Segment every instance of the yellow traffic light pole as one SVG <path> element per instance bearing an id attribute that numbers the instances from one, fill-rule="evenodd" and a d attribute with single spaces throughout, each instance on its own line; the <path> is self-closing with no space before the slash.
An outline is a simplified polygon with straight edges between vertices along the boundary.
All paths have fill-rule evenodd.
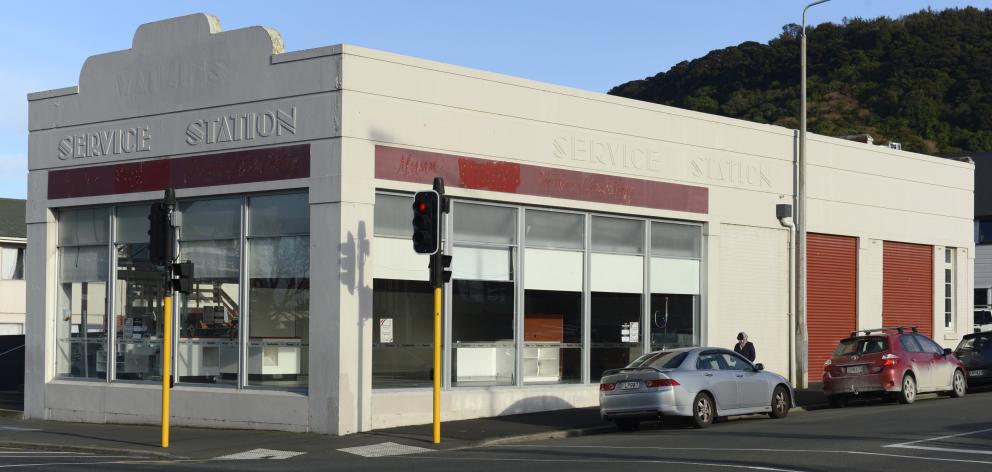
<path id="1" fill-rule="evenodd" d="M 439 287 L 434 287 L 434 323 L 433 378 L 433 444 L 440 444 L 441 440 L 440 431 L 440 416 L 441 406 L 440 402 L 441 382 L 441 319 L 442 289 Z"/>
<path id="2" fill-rule="evenodd" d="M 171 361 L 172 349 L 172 296 L 170 291 L 165 295 L 163 307 L 164 311 L 164 329 L 163 350 L 162 369 L 163 373 L 162 378 L 162 401 L 161 424 L 161 440 L 162 448 L 169 448 L 170 406 Z"/>

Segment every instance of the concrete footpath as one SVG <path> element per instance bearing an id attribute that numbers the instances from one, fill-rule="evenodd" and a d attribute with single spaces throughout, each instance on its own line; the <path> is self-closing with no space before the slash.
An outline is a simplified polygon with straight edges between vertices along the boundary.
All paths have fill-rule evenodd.
<path id="1" fill-rule="evenodd" d="M 97 424 L 31 420 L 23 420 L 19 411 L 0 410 L 0 447 L 11 447 L 97 453 L 111 453 L 144 457 L 210 459 L 257 450 L 315 453 L 354 447 L 372 447 L 386 443 L 431 449 L 449 449 L 603 433 L 615 430 L 613 424 L 600 419 L 598 408 L 592 407 L 448 422 L 442 423 L 442 444 L 436 447 L 432 442 L 431 424 L 386 429 L 337 437 L 307 433 L 294 433 L 270 431 L 175 427 L 171 429 L 169 449 L 160 448 L 160 427 L 152 425 Z M 798 411 L 820 407 L 826 400 L 818 390 L 797 391 Z"/>

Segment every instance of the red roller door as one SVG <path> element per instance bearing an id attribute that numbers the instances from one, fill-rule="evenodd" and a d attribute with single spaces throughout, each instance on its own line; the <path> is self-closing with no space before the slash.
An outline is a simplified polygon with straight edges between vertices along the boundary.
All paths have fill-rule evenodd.
<path id="1" fill-rule="evenodd" d="M 815 381 L 823 365 L 830 357 L 840 340 L 849 336 L 851 331 L 856 328 L 857 310 L 857 238 L 851 237 L 809 233 L 807 237 L 807 297 L 808 363 L 811 381 Z"/>
<path id="2" fill-rule="evenodd" d="M 883 247 L 883 323 L 886 327 L 893 326 L 917 326 L 922 333 L 932 337 L 933 311 L 933 246 L 885 241 Z"/>

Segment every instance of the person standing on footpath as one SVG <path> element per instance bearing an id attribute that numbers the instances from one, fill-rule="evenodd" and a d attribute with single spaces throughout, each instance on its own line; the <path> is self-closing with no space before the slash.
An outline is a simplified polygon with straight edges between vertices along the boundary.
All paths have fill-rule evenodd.
<path id="1" fill-rule="evenodd" d="M 734 347 L 735 352 L 743 356 L 753 363 L 756 357 L 756 352 L 753 343 L 749 342 L 747 334 L 744 332 L 740 332 L 737 336 L 738 343 Z"/>

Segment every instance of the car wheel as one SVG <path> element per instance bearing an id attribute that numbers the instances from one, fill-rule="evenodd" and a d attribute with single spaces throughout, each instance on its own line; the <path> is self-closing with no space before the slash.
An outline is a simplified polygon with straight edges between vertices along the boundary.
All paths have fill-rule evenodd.
<path id="1" fill-rule="evenodd" d="M 828 402 L 831 408 L 843 408 L 847 403 L 847 398 L 841 395 L 832 395 L 828 397 Z"/>
<path id="2" fill-rule="evenodd" d="M 698 393 L 693 402 L 693 410 L 692 423 L 697 428 L 704 428 L 712 424 L 716 416 L 716 410 L 712 399 L 707 393 Z"/>
<path id="3" fill-rule="evenodd" d="M 915 379 L 911 374 L 907 374 L 903 377 L 902 384 L 902 389 L 898 394 L 898 402 L 904 404 L 911 404 L 916 400 L 917 388 Z"/>
<path id="4" fill-rule="evenodd" d="M 957 370 L 956 369 L 952 378 L 952 389 L 950 393 L 952 397 L 957 398 L 963 397 L 966 393 L 967 388 L 966 381 L 963 374 L 961 370 Z"/>
<path id="5" fill-rule="evenodd" d="M 635 431 L 639 428 L 640 420 L 636 419 L 619 419 L 615 421 L 619 431 Z"/>
<path id="6" fill-rule="evenodd" d="M 789 393 L 783 386 L 779 385 L 774 389 L 771 401 L 771 411 L 769 414 L 770 417 L 776 419 L 785 417 L 788 415 L 791 405 Z"/>

